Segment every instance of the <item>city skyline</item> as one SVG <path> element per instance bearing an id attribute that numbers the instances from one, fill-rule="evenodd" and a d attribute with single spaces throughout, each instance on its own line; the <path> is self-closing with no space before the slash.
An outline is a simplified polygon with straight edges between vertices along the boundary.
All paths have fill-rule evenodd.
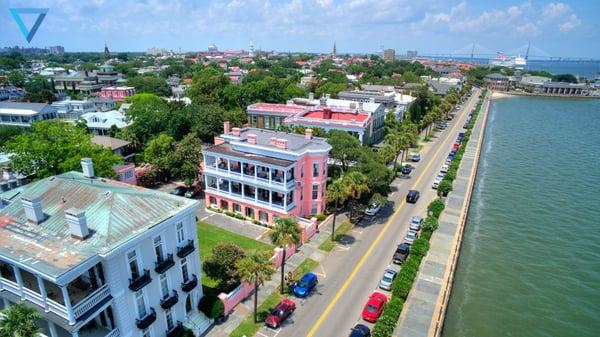
<path id="1" fill-rule="evenodd" d="M 491 5 L 476 2 L 456 1 L 445 3 L 437 1 L 425 1 L 418 4 L 402 1 L 368 1 L 300 0 L 267 2 L 234 0 L 229 2 L 176 0 L 168 3 L 151 0 L 140 2 L 101 0 L 83 3 L 56 0 L 58 1 L 7 1 L 0 5 L 1 28 L 4 33 L 0 45 L 37 47 L 63 45 L 67 51 L 101 51 L 106 40 L 111 51 L 145 51 L 152 46 L 169 50 L 199 51 L 214 43 L 221 49 L 247 49 L 252 41 L 256 49 L 284 51 L 330 52 L 335 41 L 339 53 L 379 53 L 382 47 L 395 49 L 400 55 L 408 50 L 418 50 L 420 54 L 432 55 L 445 54 L 470 54 L 470 43 L 476 43 L 475 54 L 491 55 L 499 51 L 509 52 L 530 42 L 536 47 L 531 56 L 596 58 L 600 56 L 600 47 L 587 41 L 598 40 L 600 33 L 592 15 L 600 9 L 599 4 L 584 1 L 560 2 L 507 2 Z M 48 14 L 34 39 L 28 44 L 11 16 L 9 7 L 49 7 Z M 35 17 L 24 16 L 23 20 L 28 27 L 32 26 Z M 555 44 L 558 37 L 560 45 Z"/>

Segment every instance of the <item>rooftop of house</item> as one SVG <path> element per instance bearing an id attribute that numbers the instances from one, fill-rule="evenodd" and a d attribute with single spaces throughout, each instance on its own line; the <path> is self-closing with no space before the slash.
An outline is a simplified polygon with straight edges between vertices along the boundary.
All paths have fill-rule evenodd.
<path id="1" fill-rule="evenodd" d="M 91 139 L 93 143 L 106 147 L 113 149 L 111 150 L 116 150 L 127 146 L 131 144 L 131 142 L 111 137 L 95 135 Z"/>
<path id="2" fill-rule="evenodd" d="M 498 73 L 493 73 L 485 76 L 485 78 L 492 79 L 508 79 L 508 77 L 502 74 Z"/>
<path id="3" fill-rule="evenodd" d="M 55 279 L 59 277 L 70 269 L 99 254 L 105 254 L 125 243 L 152 227 L 174 216 L 197 202 L 168 194 L 106 179 L 96 178 L 91 179 L 78 172 L 69 172 L 60 175 L 47 178 L 0 194 L 0 258 L 18 263 Z M 83 240 L 73 238 L 65 214 L 70 209 L 84 210 L 86 219 L 91 235 Z M 38 224 L 28 221 L 21 200 L 24 195 L 30 198 L 40 198 L 45 219 Z"/>
<path id="4" fill-rule="evenodd" d="M 288 142 L 285 150 L 298 154 L 302 154 L 306 152 L 316 152 L 329 151 L 331 147 L 325 138 L 317 137 L 313 137 L 309 139 L 304 135 L 297 134 L 279 131 L 269 130 L 254 128 L 245 128 L 240 130 L 239 136 L 234 135 L 235 128 L 229 132 L 222 135 L 223 138 L 229 140 L 234 145 L 238 142 L 247 145 L 257 146 L 272 150 L 283 150 L 272 142 L 275 139 L 284 139 Z M 256 135 L 256 143 L 252 143 L 248 142 L 248 135 Z"/>
<path id="5" fill-rule="evenodd" d="M 287 104 L 289 105 L 283 104 L 261 103 L 255 103 L 257 104 L 252 104 L 247 107 L 247 112 L 253 112 L 273 114 L 279 114 L 285 116 L 297 113 L 305 110 L 306 108 L 302 106 Z"/>
<path id="6" fill-rule="evenodd" d="M 365 97 L 368 98 L 372 97 L 378 99 L 389 100 L 393 101 L 394 99 L 392 95 L 386 95 L 388 94 L 382 92 L 364 91 L 343 91 L 339 92 L 338 97 L 344 98 L 345 97 L 354 97 L 361 98 Z"/>
<path id="7" fill-rule="evenodd" d="M 115 110 L 112 110 L 104 112 L 91 112 L 80 115 L 82 119 L 86 120 L 88 128 L 105 128 L 107 129 L 114 125 L 118 128 L 122 128 L 126 127 L 129 123 L 128 123 L 124 114 L 119 111 Z"/>
<path id="8" fill-rule="evenodd" d="M 215 153 L 221 154 L 247 160 L 283 167 L 287 167 L 293 164 L 293 161 L 290 161 L 273 157 L 269 157 L 264 155 L 259 155 L 251 153 L 239 151 L 235 150 L 230 144 L 226 143 L 215 145 L 209 147 L 205 149 L 206 152 Z"/>
<path id="9" fill-rule="evenodd" d="M 0 102 L 0 114 L 9 115 L 36 115 L 50 108 L 54 110 L 56 109 L 45 103 L 34 103 L 12 102 Z"/>

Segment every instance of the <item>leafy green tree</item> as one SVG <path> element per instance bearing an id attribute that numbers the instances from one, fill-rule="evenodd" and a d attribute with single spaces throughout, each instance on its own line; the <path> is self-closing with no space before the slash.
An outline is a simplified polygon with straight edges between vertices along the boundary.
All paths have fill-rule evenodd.
<path id="1" fill-rule="evenodd" d="M 54 89 L 51 85 L 51 82 L 42 76 L 37 75 L 25 83 L 25 88 L 27 92 L 25 96 L 25 99 L 31 102 L 45 102 L 50 103 L 54 101 Z"/>
<path id="2" fill-rule="evenodd" d="M 17 52 L 12 52 L 6 55 L 0 55 L 0 69 L 5 69 L 10 70 L 19 68 L 26 63 L 26 60 L 21 53 Z"/>
<path id="3" fill-rule="evenodd" d="M 144 150 L 144 160 L 153 165 L 161 172 L 163 176 L 170 176 L 170 171 L 174 163 L 174 158 L 173 154 L 176 147 L 176 142 L 172 137 L 164 133 L 162 133 L 149 141 Z"/>
<path id="4" fill-rule="evenodd" d="M 130 99 L 132 104 L 126 112 L 126 117 L 133 123 L 127 127 L 130 140 L 139 146 L 145 143 L 152 137 L 164 131 L 165 126 L 168 125 L 168 120 L 170 116 L 170 110 L 168 104 L 164 100 L 153 94 L 144 93 L 135 95 Z"/>
<path id="5" fill-rule="evenodd" d="M 26 131 L 23 128 L 15 126 L 0 125 L 0 144 L 4 144 L 5 143 L 9 140 L 21 134 Z"/>
<path id="6" fill-rule="evenodd" d="M 225 121 L 226 111 L 218 105 L 200 105 L 192 104 L 189 108 L 193 110 L 194 118 L 195 121 L 192 130 L 203 142 L 212 142 L 215 136 L 222 134 L 223 130 L 223 122 Z"/>
<path id="7" fill-rule="evenodd" d="M 237 264 L 237 262 L 245 257 L 245 253 L 243 249 L 236 245 L 231 243 L 221 243 L 212 248 L 212 254 L 208 256 L 201 266 L 203 270 L 208 277 L 219 282 L 219 289 L 224 292 L 229 292 L 238 285 L 241 279 Z"/>
<path id="8" fill-rule="evenodd" d="M 361 144 L 358 139 L 347 132 L 339 130 L 331 130 L 329 133 L 328 142 L 332 148 L 330 152 L 332 158 L 341 164 L 342 171 L 346 172 L 350 163 L 359 160 Z"/>
<path id="9" fill-rule="evenodd" d="M 79 65 L 79 69 L 83 71 L 92 71 L 98 69 L 97 67 L 94 63 L 90 62 L 86 62 Z"/>
<path id="10" fill-rule="evenodd" d="M 201 148 L 201 142 L 192 132 L 186 136 L 176 145 L 172 161 L 171 172 L 173 176 L 183 181 L 187 187 L 191 187 L 198 177 L 199 173 L 199 167 L 202 159 Z"/>
<path id="11" fill-rule="evenodd" d="M 10 72 L 7 77 L 11 85 L 18 87 L 23 88 L 26 82 L 26 80 L 24 74 L 20 71 L 15 70 Z"/>
<path id="12" fill-rule="evenodd" d="M 307 97 L 307 91 L 299 87 L 295 84 L 291 82 L 284 90 L 283 95 L 285 99 L 289 99 L 303 97 Z"/>
<path id="13" fill-rule="evenodd" d="M 131 86 L 135 87 L 137 93 L 147 93 L 154 94 L 158 96 L 165 97 L 171 96 L 171 90 L 165 79 L 157 76 L 149 75 L 140 75 L 136 76 L 130 77 L 127 80 L 127 84 Z"/>
<path id="14" fill-rule="evenodd" d="M 257 314 L 259 286 L 263 284 L 266 281 L 270 280 L 275 270 L 270 260 L 269 252 L 262 253 L 255 250 L 253 250 L 248 253 L 246 257 L 238 261 L 237 266 L 242 280 L 248 283 L 253 284 L 255 288 L 254 295 L 254 322 L 258 324 Z"/>
<path id="15" fill-rule="evenodd" d="M 194 104 L 214 104 L 219 102 L 223 94 L 223 90 L 230 82 L 229 78 L 224 75 L 222 71 L 212 67 L 207 67 L 198 72 L 193 75 L 192 83 L 187 92 L 188 98 L 189 96 Z"/>
<path id="16" fill-rule="evenodd" d="M 352 213 L 358 201 L 364 193 L 369 192 L 368 177 L 364 174 L 360 172 L 355 170 L 350 172 L 343 176 L 342 180 L 347 189 L 348 194 L 351 201 L 351 207 L 350 211 Z"/>
<path id="17" fill-rule="evenodd" d="M 552 76 L 552 81 L 557 82 L 563 82 L 574 83 L 578 83 L 578 81 L 576 77 L 574 75 L 570 74 L 560 74 Z"/>
<path id="18" fill-rule="evenodd" d="M 339 205 L 344 203 L 347 199 L 349 195 L 348 189 L 341 178 L 333 180 L 330 184 L 327 185 L 327 199 L 333 203 L 334 209 L 334 215 L 332 223 L 332 227 L 331 240 L 334 241 L 335 239 L 335 228 L 336 220 L 338 213 Z"/>
<path id="19" fill-rule="evenodd" d="M 31 128 L 31 132 L 21 134 L 11 139 L 2 146 L 2 151 L 14 154 L 11 158 L 14 169 L 26 175 L 35 174 L 37 178 L 42 178 L 63 173 L 69 171 L 81 171 L 80 161 L 87 156 L 93 160 L 96 175 L 104 177 L 115 177 L 116 173 L 111 166 L 122 163 L 122 158 L 113 154 L 111 150 L 92 143 L 91 136 L 82 129 L 72 124 L 58 120 L 34 122 Z"/>
<path id="20" fill-rule="evenodd" d="M 320 97 L 326 94 L 330 94 L 332 98 L 336 98 L 339 92 L 347 89 L 347 85 L 344 83 L 339 83 L 325 82 L 320 84 L 316 87 L 315 92 L 316 97 Z"/>
<path id="21" fill-rule="evenodd" d="M 17 303 L 1 311 L 4 317 L 0 321 L 0 337 L 36 337 L 40 331 L 39 327 L 36 325 L 36 321 L 42 317 L 36 310 L 21 303 Z"/>
<path id="22" fill-rule="evenodd" d="M 284 277 L 285 273 L 286 247 L 299 244 L 301 241 L 301 235 L 302 231 L 294 217 L 286 217 L 284 218 L 278 218 L 275 222 L 275 224 L 269 233 L 270 241 L 276 246 L 280 247 L 282 251 L 281 272 L 281 294 L 284 294 L 285 288 Z"/>

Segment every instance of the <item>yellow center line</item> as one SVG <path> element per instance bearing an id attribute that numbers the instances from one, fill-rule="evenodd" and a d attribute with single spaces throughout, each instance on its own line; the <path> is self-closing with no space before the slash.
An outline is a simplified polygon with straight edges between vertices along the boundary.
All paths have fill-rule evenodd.
<path id="1" fill-rule="evenodd" d="M 333 308 L 339 299 L 370 255 L 377 244 L 383 237 L 385 233 L 402 208 L 406 203 L 406 199 L 402 197 L 401 202 L 396 210 L 388 220 L 379 234 L 362 257 L 333 299 L 326 308 L 317 320 L 307 335 L 307 337 L 313 337 L 317 330 Z M 435 158 L 443 148 L 441 145 L 445 143 L 449 139 L 451 132 L 449 132 L 444 140 L 440 145 L 430 161 L 413 185 L 411 189 L 418 185 L 427 171 L 433 163 Z M 461 123 L 455 123 L 455 124 L 451 131 L 455 131 L 456 127 Z M 463 114 L 467 111 L 465 110 Z M 456 122 L 458 122 L 457 118 Z"/>

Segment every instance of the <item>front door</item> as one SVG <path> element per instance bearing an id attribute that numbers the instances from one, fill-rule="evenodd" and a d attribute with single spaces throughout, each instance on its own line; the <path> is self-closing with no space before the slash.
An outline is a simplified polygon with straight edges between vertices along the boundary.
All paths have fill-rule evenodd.
<path id="1" fill-rule="evenodd" d="M 188 294 L 186 298 L 185 309 L 186 311 L 186 315 L 190 313 L 192 309 L 192 305 L 191 294 Z"/>

